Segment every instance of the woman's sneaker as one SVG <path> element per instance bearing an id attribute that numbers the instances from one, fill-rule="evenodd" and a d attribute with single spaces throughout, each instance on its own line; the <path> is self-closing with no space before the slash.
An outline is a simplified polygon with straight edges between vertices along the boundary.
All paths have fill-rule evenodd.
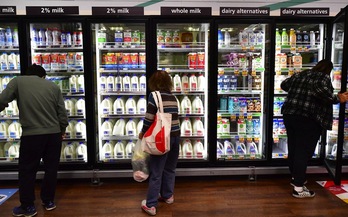
<path id="1" fill-rule="evenodd" d="M 25 207 L 20 206 L 13 208 L 13 216 L 18 216 L 31 217 L 36 215 L 37 213 L 35 206 L 30 206 L 23 208 Z"/>
<path id="2" fill-rule="evenodd" d="M 155 216 L 156 214 L 156 208 L 154 207 L 150 207 L 150 208 L 146 206 L 146 200 L 143 200 L 141 203 L 141 208 L 148 214 L 152 216 Z"/>
<path id="3" fill-rule="evenodd" d="M 170 198 L 166 199 L 160 196 L 158 199 L 158 201 L 164 202 L 168 204 L 173 204 L 174 202 L 174 197 L 173 194 Z"/>
<path id="4" fill-rule="evenodd" d="M 54 210 L 56 207 L 55 203 L 52 201 L 50 201 L 45 203 L 43 202 L 42 204 L 45 209 L 49 211 Z"/>
<path id="5" fill-rule="evenodd" d="M 293 197 L 300 198 L 311 198 L 315 196 L 315 192 L 313 191 L 308 190 L 306 187 L 305 188 L 304 186 L 302 191 L 295 191 L 297 190 L 293 189 L 293 194 L 292 192 Z"/>

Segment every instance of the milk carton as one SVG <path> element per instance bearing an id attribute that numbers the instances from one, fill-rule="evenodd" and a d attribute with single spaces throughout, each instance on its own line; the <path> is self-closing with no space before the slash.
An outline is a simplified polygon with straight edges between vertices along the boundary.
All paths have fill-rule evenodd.
<path id="1" fill-rule="evenodd" d="M 129 136 L 136 136 L 137 134 L 137 130 L 136 123 L 132 120 L 134 119 L 129 119 L 127 123 L 126 124 L 126 135 Z"/>
<path id="2" fill-rule="evenodd" d="M 85 114 L 85 100 L 82 98 L 80 98 L 75 104 L 75 111 L 76 115 L 80 116 L 84 116 Z"/>
<path id="3" fill-rule="evenodd" d="M 129 97 L 126 102 L 125 108 L 126 114 L 135 114 L 137 109 L 136 102 L 133 97 Z"/>
<path id="4" fill-rule="evenodd" d="M 116 136 L 124 136 L 125 134 L 125 120 L 121 118 L 122 119 L 117 120 L 117 121 L 114 126 L 113 131 L 113 133 L 112 134 Z"/>
<path id="5" fill-rule="evenodd" d="M 138 100 L 137 105 L 137 113 L 140 114 L 144 114 L 146 113 L 146 109 L 147 103 L 145 98 L 143 97 L 145 96 L 141 96 Z"/>
<path id="6" fill-rule="evenodd" d="M 110 122 L 107 118 L 103 123 L 101 127 L 101 132 L 104 137 L 108 137 L 112 136 L 112 132 L 114 127 L 114 125 L 111 121 Z"/>
<path id="7" fill-rule="evenodd" d="M 118 97 L 115 101 L 113 106 L 114 112 L 114 114 L 125 114 L 125 105 L 124 101 L 122 97 Z"/>

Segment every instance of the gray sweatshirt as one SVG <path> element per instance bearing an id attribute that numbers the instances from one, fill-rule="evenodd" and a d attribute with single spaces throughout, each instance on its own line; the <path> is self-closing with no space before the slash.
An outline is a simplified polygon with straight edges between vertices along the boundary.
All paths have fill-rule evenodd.
<path id="1" fill-rule="evenodd" d="M 16 99 L 19 111 L 19 119 L 22 129 L 22 136 L 35 135 L 39 135 L 57 133 L 64 133 L 66 128 L 68 125 L 68 119 L 62 94 L 58 86 L 52 82 L 39 77 L 35 75 L 29 76 L 18 76 L 11 80 L 7 85 L 6 89 L 0 93 L 0 111 L 4 110 L 8 105 L 8 103 Z"/>

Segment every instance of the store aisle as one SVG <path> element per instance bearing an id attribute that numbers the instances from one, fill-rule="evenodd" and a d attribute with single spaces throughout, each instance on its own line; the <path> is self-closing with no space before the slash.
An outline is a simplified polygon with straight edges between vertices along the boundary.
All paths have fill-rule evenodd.
<path id="1" fill-rule="evenodd" d="M 232 216 L 237 217 L 268 217 L 275 216 L 279 217 L 312 216 L 332 216 L 339 217 L 347 216 L 348 210 L 348 205 L 315 182 L 330 179 L 326 174 L 309 176 L 307 187 L 317 193 L 314 198 L 298 199 L 291 197 L 291 187 L 288 181 L 288 175 L 276 175 L 258 176 L 256 181 L 249 181 L 247 176 L 200 177 L 177 177 L 175 197 L 175 203 L 171 205 L 160 203 L 157 212 L 157 216 L 170 217 L 203 217 L 207 216 L 218 217 Z M 140 201 L 145 198 L 147 183 L 138 183 L 130 178 L 108 179 L 104 178 L 100 186 L 92 186 L 89 179 L 59 180 L 56 201 L 57 209 L 53 211 L 44 211 L 38 199 L 36 202 L 38 217 L 54 217 L 58 216 L 81 217 L 106 217 L 111 216 L 116 217 L 123 216 L 128 217 L 149 216 L 140 209 Z M 11 211 L 14 206 L 18 205 L 18 192 L 0 206 L 0 217 L 12 216 Z M 17 181 L 0 181 L 1 188 L 17 188 Z M 40 179 L 37 183 L 36 197 L 39 198 Z"/>

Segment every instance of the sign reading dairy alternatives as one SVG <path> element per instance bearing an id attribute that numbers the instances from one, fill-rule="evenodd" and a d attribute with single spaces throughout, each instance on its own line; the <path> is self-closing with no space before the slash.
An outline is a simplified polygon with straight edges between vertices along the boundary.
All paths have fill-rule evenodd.
<path id="1" fill-rule="evenodd" d="M 284 16 L 329 16 L 330 12 L 329 13 L 329 8 L 281 8 L 280 10 L 281 14 L 279 15 Z"/>
<path id="2" fill-rule="evenodd" d="M 16 6 L 0 6 L 0 15 L 16 15 Z"/>
<path id="3" fill-rule="evenodd" d="M 220 7 L 220 16 L 269 16 L 270 14 L 270 8 L 266 7 L 225 7 Z"/>
<path id="4" fill-rule="evenodd" d="M 211 15 L 212 11 L 213 10 L 209 7 L 161 7 L 161 15 Z"/>
<path id="5" fill-rule="evenodd" d="M 51 7 L 44 6 L 40 7 L 26 7 L 26 14 L 29 15 L 78 15 L 79 13 L 79 7 L 75 6 L 55 6 Z"/>
<path id="6" fill-rule="evenodd" d="M 142 7 L 92 7 L 92 15 L 144 15 L 144 8 Z"/>

